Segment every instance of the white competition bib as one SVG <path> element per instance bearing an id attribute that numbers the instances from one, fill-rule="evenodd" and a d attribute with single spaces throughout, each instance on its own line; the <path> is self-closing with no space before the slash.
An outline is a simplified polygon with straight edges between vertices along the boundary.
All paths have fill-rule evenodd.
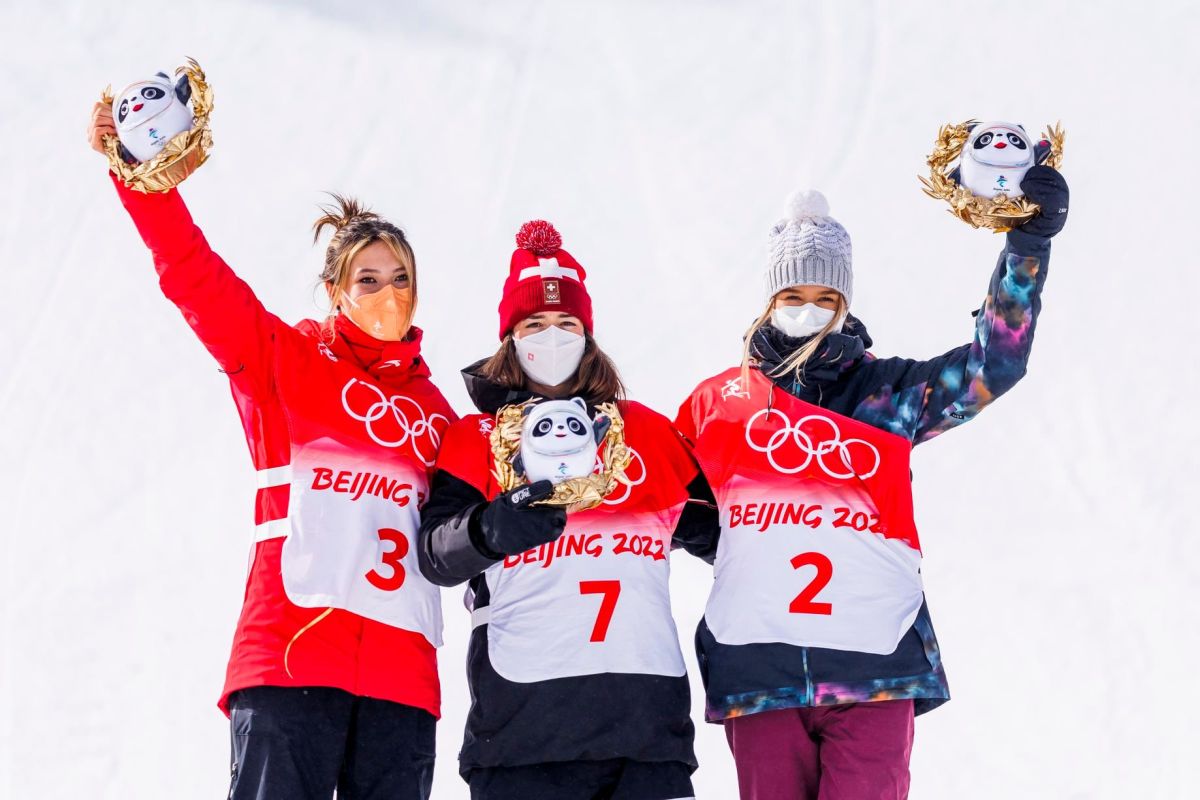
<path id="1" fill-rule="evenodd" d="M 633 673 L 680 677 L 686 672 L 670 607 L 669 578 L 670 528 L 654 514 L 620 515 L 602 510 L 572 514 L 567 529 L 555 542 L 503 560 L 486 571 L 491 605 L 475 612 L 476 624 L 488 623 L 488 654 L 495 671 L 507 680 L 524 683 L 602 673 Z"/>
<path id="2" fill-rule="evenodd" d="M 891 654 L 914 621 L 922 603 L 921 553 L 903 540 L 880 535 L 878 514 L 866 492 L 835 494 L 814 482 L 808 492 L 757 486 L 743 478 L 733 478 L 721 503 L 722 531 L 716 563 L 715 582 L 704 617 L 717 642 L 735 645 L 772 642 L 878 654 Z"/>
<path id="3" fill-rule="evenodd" d="M 357 453 L 329 438 L 294 448 L 288 519 L 290 531 L 282 550 L 282 573 L 285 590 L 291 602 L 304 607 L 335 607 L 399 628 L 420 632 L 434 647 L 443 644 L 439 589 L 420 574 L 417 561 L 418 505 L 428 491 L 426 476 L 400 459 L 381 459 L 379 452 Z"/>
<path id="4" fill-rule="evenodd" d="M 890 655 L 913 624 L 923 601 L 920 546 L 913 518 L 909 465 L 912 444 L 908 439 L 786 394 L 755 369 L 745 384 L 734 370 L 717 378 L 705 390 L 698 408 L 702 424 L 695 449 L 717 496 L 722 531 L 715 563 L 714 585 L 704 617 L 715 638 L 723 644 L 777 643 Z"/>

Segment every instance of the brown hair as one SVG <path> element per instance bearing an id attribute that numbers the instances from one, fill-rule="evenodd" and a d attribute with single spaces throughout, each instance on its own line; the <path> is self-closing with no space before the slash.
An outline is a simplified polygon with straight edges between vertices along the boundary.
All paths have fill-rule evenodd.
<path id="1" fill-rule="evenodd" d="M 601 349 L 590 333 L 585 332 L 585 349 L 579 366 L 566 388 L 565 396 L 578 396 L 593 404 L 624 399 L 626 391 L 623 382 L 613 361 Z M 503 340 L 497 352 L 481 365 L 478 373 L 486 379 L 508 389 L 519 390 L 528 389 L 528 378 L 521 366 L 521 362 L 515 347 L 513 336 L 510 332 Z"/>
<path id="2" fill-rule="evenodd" d="M 417 288 L 415 255 L 403 231 L 353 198 L 330 193 L 335 204 L 319 207 L 323 213 L 313 225 L 314 243 L 318 240 L 323 229 L 328 225 L 335 230 L 327 246 L 320 279 L 328 289 L 336 288 L 345 289 L 350 277 L 350 265 L 353 259 L 363 248 L 376 241 L 383 242 L 407 271 L 412 292 L 414 312 L 417 304 Z"/>
<path id="3" fill-rule="evenodd" d="M 803 381 L 803 368 L 807 361 L 817 352 L 824 341 L 847 315 L 848 307 L 844 295 L 839 294 L 833 318 L 812 339 L 783 361 L 775 371 L 771 373 L 771 377 L 778 377 L 793 371 L 798 381 Z M 770 322 L 775 306 L 775 296 L 773 296 L 765 309 L 747 331 L 744 337 L 743 354 L 741 365 L 743 386 L 747 384 L 750 366 L 755 360 L 751 353 L 752 341 L 755 333 Z"/>

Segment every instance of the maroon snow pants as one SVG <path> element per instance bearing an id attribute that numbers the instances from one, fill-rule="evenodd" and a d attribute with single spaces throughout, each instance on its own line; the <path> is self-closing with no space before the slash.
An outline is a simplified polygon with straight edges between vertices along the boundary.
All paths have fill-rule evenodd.
<path id="1" fill-rule="evenodd" d="M 906 800 L 909 787 L 909 762 L 913 739 L 913 702 L 908 699 L 769 711 L 724 720 L 725 733 L 735 760 L 741 800 Z"/>

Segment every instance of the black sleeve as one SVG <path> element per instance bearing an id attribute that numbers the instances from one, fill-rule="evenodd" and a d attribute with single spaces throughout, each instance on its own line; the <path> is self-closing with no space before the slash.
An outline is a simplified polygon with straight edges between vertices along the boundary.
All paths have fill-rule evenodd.
<path id="1" fill-rule="evenodd" d="M 681 548 L 710 564 L 714 563 L 720 534 L 719 513 L 715 497 L 703 472 L 699 472 L 688 486 L 689 497 L 685 505 L 673 535 L 672 549 Z"/>
<path id="2" fill-rule="evenodd" d="M 442 470 L 434 472 L 429 498 L 423 509 L 419 537 L 418 558 L 420 570 L 426 579 L 439 586 L 454 586 L 477 576 L 503 556 L 487 550 L 482 541 L 479 518 L 489 501 L 472 485 Z"/>

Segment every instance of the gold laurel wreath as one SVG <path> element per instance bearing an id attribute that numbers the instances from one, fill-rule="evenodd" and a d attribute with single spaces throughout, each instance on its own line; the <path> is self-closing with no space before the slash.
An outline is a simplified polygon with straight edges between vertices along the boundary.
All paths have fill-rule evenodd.
<path id="1" fill-rule="evenodd" d="M 1023 196 L 1012 200 L 1002 193 L 994 198 L 978 197 L 949 176 L 955 162 L 960 159 L 962 150 L 970 134 L 970 127 L 979 121 L 971 119 L 956 125 L 948 124 L 940 127 L 933 151 L 926 159 L 931 172 L 928 178 L 920 177 L 925 194 L 933 198 L 948 201 L 951 213 L 976 228 L 984 227 L 999 233 L 1007 231 L 1029 220 L 1039 212 L 1039 206 Z M 1060 122 L 1053 127 L 1047 127 L 1045 137 L 1050 143 L 1050 154 L 1043 163 L 1056 169 L 1060 168 L 1063 157 L 1064 132 Z"/>
<path id="2" fill-rule="evenodd" d="M 597 406 L 597 410 L 608 417 L 611 423 L 604 440 L 601 472 L 586 476 L 573 478 L 555 485 L 553 496 L 534 504 L 565 506 L 568 511 L 579 511 L 597 507 L 619 484 L 630 486 L 625 472 L 632 460 L 632 455 L 624 440 L 624 422 L 615 403 L 605 403 Z M 526 407 L 539 401 L 535 399 L 524 403 L 505 406 L 497 413 L 495 426 L 489 436 L 495 465 L 492 473 L 502 491 L 508 491 L 526 482 L 525 476 L 517 474 L 512 462 L 520 447 L 522 425 Z"/>
<path id="3" fill-rule="evenodd" d="M 207 160 L 212 144 L 209 116 L 213 107 L 213 93 L 199 64 L 189 57 L 187 65 L 176 70 L 175 75 L 186 74 L 190 85 L 193 116 L 192 130 L 178 134 L 165 144 L 159 154 L 149 161 L 135 164 L 126 164 L 119 154 L 117 137 L 110 135 L 103 137 L 103 144 L 113 172 L 130 188 L 143 193 L 163 193 L 179 184 Z M 103 93 L 101 101 L 110 106 L 113 101 L 111 85 Z"/>

